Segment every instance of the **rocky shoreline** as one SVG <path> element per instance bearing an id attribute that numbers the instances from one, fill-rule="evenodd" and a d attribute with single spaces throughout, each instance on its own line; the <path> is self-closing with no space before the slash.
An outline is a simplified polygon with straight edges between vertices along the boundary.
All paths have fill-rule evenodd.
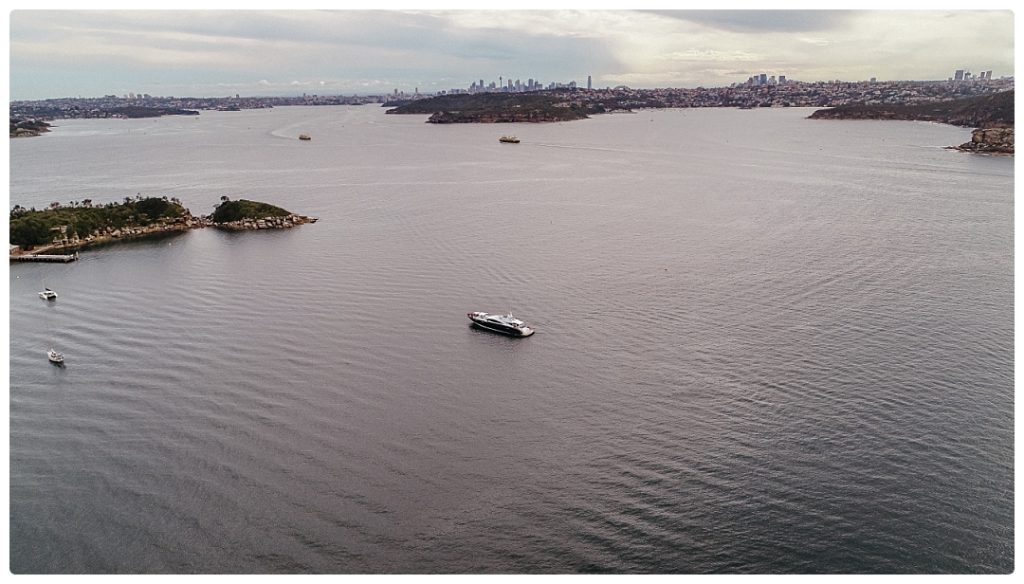
<path id="1" fill-rule="evenodd" d="M 972 141 L 950 148 L 966 152 L 989 154 L 1014 154 L 1014 128 L 981 128 L 972 130 Z"/>
<path id="2" fill-rule="evenodd" d="M 11 258 L 22 256 L 47 254 L 58 250 L 66 252 L 83 250 L 92 247 L 115 242 L 186 232 L 191 230 L 212 227 L 228 231 L 250 231 L 270 229 L 286 229 L 304 224 L 318 222 L 318 217 L 290 214 L 286 216 L 268 217 L 256 219 L 245 219 L 233 222 L 215 223 L 210 216 L 194 217 L 188 215 L 144 226 L 107 229 L 100 233 L 81 238 L 74 237 L 39 246 L 35 246 L 28 250 L 13 249 L 10 254 Z"/>
<path id="3" fill-rule="evenodd" d="M 318 218 L 294 214 L 290 214 L 286 216 L 274 216 L 257 219 L 244 219 L 236 221 L 220 223 L 211 223 L 211 225 L 219 229 L 230 231 L 261 230 L 268 229 L 285 229 L 308 223 L 314 223 L 318 221 Z"/>
<path id="4" fill-rule="evenodd" d="M 50 131 L 50 124 L 39 120 L 19 120 L 11 119 L 10 124 L 10 138 L 35 137 Z"/>

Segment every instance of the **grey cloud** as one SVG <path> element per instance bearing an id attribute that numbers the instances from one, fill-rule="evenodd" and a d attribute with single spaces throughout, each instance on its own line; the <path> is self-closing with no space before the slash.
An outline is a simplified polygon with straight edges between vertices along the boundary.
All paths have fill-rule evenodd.
<path id="1" fill-rule="evenodd" d="M 47 35 L 58 38 L 72 34 L 96 35 L 108 39 L 123 39 L 127 45 L 149 32 L 147 46 L 190 51 L 222 39 L 288 42 L 322 50 L 326 56 L 332 51 L 343 51 L 352 65 L 382 66 L 372 55 L 388 49 L 392 54 L 413 52 L 419 60 L 431 57 L 442 67 L 445 61 L 491 62 L 550 68 L 554 62 L 571 68 L 581 62 L 614 68 L 615 60 L 606 46 L 596 39 L 575 39 L 534 34 L 528 31 L 511 32 L 506 30 L 457 28 L 443 13 L 365 10 L 316 11 L 312 10 L 282 11 L 191 11 L 157 10 L 152 11 L 15 11 L 12 15 L 12 37 L 17 35 L 36 42 Z"/>
<path id="2" fill-rule="evenodd" d="M 206 11 L 155 10 L 147 11 L 120 10 L 110 11 L 44 11 L 23 10 L 12 12 L 12 35 L 58 34 L 77 30 L 94 31 L 105 34 L 130 33 L 173 33 L 217 38 L 333 44 L 377 45 L 391 43 L 402 46 L 416 46 L 432 28 L 432 18 L 428 15 L 386 11 L 321 11 L 313 10 L 281 11 L 212 10 Z"/>

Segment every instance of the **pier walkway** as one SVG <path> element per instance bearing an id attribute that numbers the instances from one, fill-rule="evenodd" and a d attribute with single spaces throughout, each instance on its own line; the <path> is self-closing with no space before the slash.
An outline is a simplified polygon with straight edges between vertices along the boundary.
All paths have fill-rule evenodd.
<path id="1" fill-rule="evenodd" d="M 10 255 L 10 261 L 29 262 L 61 262 L 65 263 L 77 260 L 80 255 L 76 252 L 73 254 L 30 254 Z"/>

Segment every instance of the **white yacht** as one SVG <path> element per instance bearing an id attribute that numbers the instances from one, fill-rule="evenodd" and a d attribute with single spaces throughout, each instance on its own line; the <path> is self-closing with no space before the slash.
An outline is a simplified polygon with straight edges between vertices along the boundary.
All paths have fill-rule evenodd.
<path id="1" fill-rule="evenodd" d="M 53 363 L 58 364 L 63 364 L 64 360 L 64 356 L 63 353 L 58 352 L 51 348 L 50 348 L 47 353 L 48 360 Z"/>
<path id="2" fill-rule="evenodd" d="M 472 322 L 474 326 L 481 328 L 515 337 L 526 337 L 534 334 L 535 330 L 521 320 L 514 317 L 511 312 L 506 315 L 491 314 L 484 312 L 471 312 L 466 314 Z"/>
<path id="3" fill-rule="evenodd" d="M 53 300 L 57 298 L 57 293 L 49 288 L 45 288 L 44 290 L 39 292 L 38 295 L 42 298 L 48 300 Z"/>

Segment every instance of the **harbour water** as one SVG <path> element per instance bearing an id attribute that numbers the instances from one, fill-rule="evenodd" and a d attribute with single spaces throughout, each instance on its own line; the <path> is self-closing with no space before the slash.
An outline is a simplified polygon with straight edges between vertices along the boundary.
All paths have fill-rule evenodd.
<path id="1" fill-rule="evenodd" d="M 222 195 L 266 201 L 321 221 L 285 231 L 230 233 L 207 230 L 84 251 L 77 263 L 10 265 L 10 569 L 15 573 L 1002 573 L 1013 572 L 1013 160 L 945 150 L 969 139 L 970 130 L 929 123 L 807 120 L 807 109 L 639 111 L 562 124 L 438 126 L 366 106 L 281 108 L 138 120 L 68 120 L 43 137 L 11 140 L 11 204 L 44 207 L 52 201 L 117 201 L 136 194 L 177 197 L 196 214 L 209 213 Z M 538 330 L 530 339 L 513 339 L 472 329 L 467 311 L 512 312 Z M 66 355 L 63 369 L 45 360 L 50 345 Z M 36 296 L 46 286 L 61 294 L 53 303 Z M 515 132 L 521 144 L 500 144 L 499 135 Z"/>

